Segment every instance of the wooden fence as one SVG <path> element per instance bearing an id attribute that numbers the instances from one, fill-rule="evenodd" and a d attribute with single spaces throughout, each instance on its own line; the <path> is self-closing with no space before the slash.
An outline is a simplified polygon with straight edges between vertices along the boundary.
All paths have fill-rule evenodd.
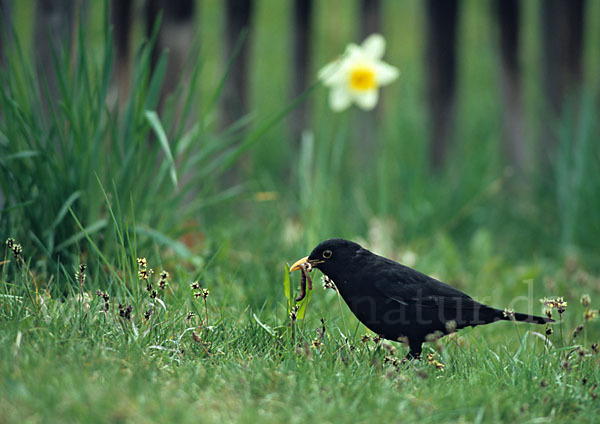
<path id="1" fill-rule="evenodd" d="M 430 163 L 433 170 L 439 170 L 445 163 L 452 140 L 457 92 L 457 61 L 458 53 L 457 36 L 463 4 L 462 0 L 423 0 L 422 5 L 425 31 L 426 91 L 429 118 Z M 566 97 L 578 90 L 582 83 L 582 58 L 586 0 L 544 0 L 539 3 L 540 39 L 542 55 L 541 78 L 548 106 L 548 116 L 556 117 L 561 115 Z M 519 175 L 525 170 L 522 71 L 520 61 L 523 0 L 492 0 L 490 10 L 498 32 L 498 46 L 503 109 L 504 147 L 509 162 Z M 171 51 L 165 90 L 170 91 L 177 80 L 189 49 L 195 28 L 194 19 L 197 3 L 193 0 L 147 0 L 144 5 L 146 30 L 150 32 L 160 12 L 164 14 L 157 42 L 155 58 L 166 47 Z M 71 43 L 77 16 L 85 15 L 87 0 L 37 0 L 35 4 L 34 43 L 38 65 L 44 71 L 52 89 L 51 47 L 53 43 Z M 311 45 L 311 31 L 315 6 L 315 0 L 272 0 L 293 2 L 291 22 L 293 60 L 290 95 L 296 97 L 307 88 L 312 54 Z M 222 124 L 227 126 L 248 112 L 248 67 L 250 42 L 245 42 L 237 56 L 222 97 Z M 112 0 L 110 4 L 117 56 L 116 71 L 118 84 L 125 90 L 129 80 L 131 61 L 130 42 L 136 3 L 132 0 Z M 225 23 L 223 61 L 231 56 L 242 31 L 247 31 L 248 37 L 252 38 L 254 0 L 223 0 Z M 382 0 L 347 0 L 359 2 L 359 26 L 362 36 L 381 31 L 384 19 L 394 19 L 384 13 L 387 2 Z M 299 133 L 310 125 L 310 103 L 304 103 L 290 115 L 291 140 L 299 140 Z M 557 140 L 547 125 L 541 141 L 541 157 L 546 158 L 556 149 Z M 2 28 L 9 27 L 13 0 L 0 0 L 0 21 Z M 9 32 L 0 30 L 0 57 L 4 44 L 10 43 Z"/>

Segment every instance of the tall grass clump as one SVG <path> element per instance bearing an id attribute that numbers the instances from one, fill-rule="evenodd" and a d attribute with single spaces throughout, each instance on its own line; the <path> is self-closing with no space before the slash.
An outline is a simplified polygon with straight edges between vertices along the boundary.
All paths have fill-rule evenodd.
<path id="1" fill-rule="evenodd" d="M 20 240 L 29 257 L 41 257 L 33 266 L 53 272 L 63 266 L 73 270 L 82 259 L 94 264 L 94 250 L 88 245 L 87 236 L 93 237 L 99 251 L 108 257 L 117 257 L 120 241 L 115 226 L 117 221 L 138 248 L 149 242 L 165 247 L 182 258 L 194 259 L 187 247 L 176 239 L 185 231 L 198 224 L 206 207 L 236 195 L 240 187 L 217 188 L 216 177 L 233 164 L 243 151 L 260 139 L 256 132 L 236 132 L 234 127 L 217 135 L 211 125 L 226 71 L 209 99 L 200 102 L 199 83 L 202 78 L 202 61 L 198 54 L 192 54 L 187 65 L 189 78 L 183 78 L 174 93 L 159 107 L 161 93 L 168 57 L 163 53 L 152 70 L 151 57 L 154 38 L 144 41 L 137 50 L 129 92 L 120 94 L 125 101 L 111 102 L 114 58 L 112 34 L 106 21 L 104 35 L 99 47 L 91 44 L 81 24 L 73 52 L 58 48 L 54 53 L 54 71 L 57 76 L 57 92 L 53 97 L 45 77 L 36 73 L 32 56 L 15 35 L 6 66 L 0 70 L 3 84 L 0 95 L 0 186 L 4 200 L 1 211 L 0 226 L 2 238 L 13 237 Z M 265 132 L 273 121 L 259 128 Z"/>
<path id="2" fill-rule="evenodd" d="M 597 235 L 600 230 L 600 219 L 597 212 L 600 207 L 600 176 L 598 172 L 600 161 L 600 149 L 594 139 L 594 134 L 598 134 L 598 122 L 593 118 L 598 109 L 596 102 L 588 95 L 582 95 L 580 104 L 572 104 L 566 111 L 563 118 L 559 123 L 558 133 L 559 147 L 556 157 L 554 171 L 556 186 L 555 192 L 557 208 L 558 234 L 563 251 L 567 252 L 578 247 L 585 250 L 591 248 L 597 247 Z"/>

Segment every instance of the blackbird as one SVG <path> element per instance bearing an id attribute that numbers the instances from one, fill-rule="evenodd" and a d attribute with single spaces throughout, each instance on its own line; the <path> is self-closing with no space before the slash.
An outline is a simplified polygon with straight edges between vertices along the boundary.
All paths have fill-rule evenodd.
<path id="1" fill-rule="evenodd" d="M 436 279 L 389 259 L 375 254 L 363 248 L 359 244 L 343 239 L 330 239 L 319 244 L 309 255 L 293 264 L 289 271 L 297 270 L 310 265 L 309 269 L 316 268 L 332 280 L 349 308 L 364 325 L 384 338 L 395 341 L 407 338 L 410 349 L 407 358 L 419 358 L 422 350 L 422 344 L 430 334 L 446 334 L 465 327 L 486 324 L 502 320 L 513 320 L 539 324 L 554 322 L 552 319 L 493 308 L 476 301 L 466 294 Z"/>

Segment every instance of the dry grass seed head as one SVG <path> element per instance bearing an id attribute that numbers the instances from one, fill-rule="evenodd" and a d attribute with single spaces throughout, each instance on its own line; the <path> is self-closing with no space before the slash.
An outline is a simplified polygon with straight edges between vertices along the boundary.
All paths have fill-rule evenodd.
<path id="1" fill-rule="evenodd" d="M 515 320 L 515 312 L 513 309 L 505 308 L 503 312 L 503 315 L 504 317 L 509 319 L 514 322 Z"/>
<path id="2" fill-rule="evenodd" d="M 590 305 L 591 301 L 591 299 L 589 295 L 587 294 L 583 294 L 580 299 L 580 304 L 581 302 L 582 306 L 587 307 Z"/>
<path id="3" fill-rule="evenodd" d="M 599 311 L 586 309 L 586 310 L 584 313 L 584 319 L 585 321 L 589 321 L 594 319 L 598 316 L 598 312 Z"/>
<path id="4" fill-rule="evenodd" d="M 438 340 L 442 337 L 443 337 L 443 333 L 441 331 L 437 330 L 433 333 L 429 333 L 431 334 L 426 335 L 425 340 L 428 342 L 434 342 Z"/>
<path id="5" fill-rule="evenodd" d="M 446 331 L 451 334 L 452 332 L 453 334 L 456 330 L 457 325 L 456 321 L 452 320 L 445 323 L 445 325 Z"/>
<path id="6" fill-rule="evenodd" d="M 573 332 L 573 336 L 572 334 L 573 339 L 577 338 L 577 337 L 584 328 L 584 325 L 581 324 L 576 327 L 576 328 Z"/>

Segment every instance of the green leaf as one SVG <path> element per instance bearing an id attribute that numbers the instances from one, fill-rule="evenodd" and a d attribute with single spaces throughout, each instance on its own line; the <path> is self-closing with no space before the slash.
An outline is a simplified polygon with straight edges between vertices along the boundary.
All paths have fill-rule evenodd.
<path id="1" fill-rule="evenodd" d="M 80 190 L 73 192 L 65 202 L 59 211 L 54 221 L 48 231 L 53 233 L 55 229 L 63 219 L 66 215 L 69 209 L 73 204 L 82 194 Z"/>
<path id="2" fill-rule="evenodd" d="M 284 338 L 284 336 L 288 336 L 291 330 L 291 326 L 289 325 L 283 325 L 275 327 L 274 326 L 273 330 L 278 338 Z"/>
<path id="3" fill-rule="evenodd" d="M 291 311 L 293 303 L 291 285 L 289 266 L 286 263 L 285 268 L 285 272 L 283 284 L 284 288 L 284 293 L 287 299 L 288 307 L 288 316 L 291 312 Z"/>
<path id="4" fill-rule="evenodd" d="M 312 290 L 308 290 L 307 294 L 299 303 L 298 301 L 299 308 L 296 315 L 297 319 L 304 319 L 308 305 L 312 297 Z"/>
<path id="5" fill-rule="evenodd" d="M 145 116 L 154 131 L 163 150 L 170 169 L 170 176 L 174 187 L 177 187 L 178 183 L 176 172 L 174 159 L 168 142 L 166 134 L 158 116 L 158 114 L 154 111 L 148 110 L 145 112 Z"/>
<path id="6" fill-rule="evenodd" d="M 12 160 L 24 159 L 32 157 L 37 156 L 41 153 L 40 152 L 33 150 L 24 150 L 22 151 L 8 155 L 2 158 L 0 158 L 0 163 L 5 163 Z"/>
<path id="7" fill-rule="evenodd" d="M 106 219 L 101 219 L 86 227 L 81 227 L 81 231 L 78 232 L 71 236 L 55 247 L 54 251 L 59 252 L 85 238 L 89 237 L 89 235 L 93 234 L 103 229 L 107 226 L 108 222 Z M 69 206 L 68 210 L 73 214 L 75 214 Z"/>
<path id="8" fill-rule="evenodd" d="M 264 323 L 263 324 L 257 316 L 257 315 L 253 313 L 253 318 L 259 325 L 262 328 L 269 334 L 274 337 L 277 337 L 277 335 L 275 331 L 268 325 Z"/>
<path id="9" fill-rule="evenodd" d="M 143 109 L 155 109 L 159 103 L 161 91 L 163 84 L 164 77 L 166 72 L 167 64 L 167 53 L 162 53 L 155 67 L 152 72 L 151 79 L 149 86 L 145 104 Z"/>
<path id="10" fill-rule="evenodd" d="M 189 250 L 185 244 L 168 236 L 168 235 L 158 230 L 148 227 L 138 225 L 134 227 L 137 234 L 142 234 L 150 237 L 157 243 L 170 248 L 180 257 L 200 265 L 202 264 L 202 259 L 196 256 Z"/>
<path id="11" fill-rule="evenodd" d="M 304 299 L 296 303 L 292 292 L 290 274 L 289 267 L 286 263 L 285 268 L 285 272 L 283 284 L 284 288 L 284 293 L 287 299 L 288 307 L 288 314 L 290 314 L 293 306 L 296 304 L 298 305 L 298 310 L 296 314 L 296 319 L 304 319 L 308 305 L 312 296 L 312 290 L 308 290 L 308 292 Z"/>

